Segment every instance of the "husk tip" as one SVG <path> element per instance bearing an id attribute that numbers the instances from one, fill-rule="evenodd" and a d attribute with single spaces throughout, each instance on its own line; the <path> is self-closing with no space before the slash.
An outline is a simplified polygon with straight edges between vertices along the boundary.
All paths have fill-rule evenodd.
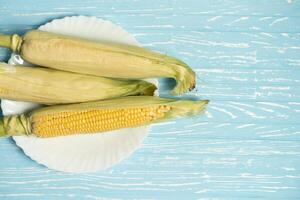
<path id="1" fill-rule="evenodd" d="M 142 91 L 141 95 L 148 96 L 152 96 L 154 95 L 156 90 L 157 90 L 157 87 L 153 84 L 147 84 L 143 90 Z"/>

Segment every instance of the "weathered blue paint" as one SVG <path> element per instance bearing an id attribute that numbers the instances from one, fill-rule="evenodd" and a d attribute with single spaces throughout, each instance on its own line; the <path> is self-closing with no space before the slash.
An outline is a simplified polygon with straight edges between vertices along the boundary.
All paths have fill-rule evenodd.
<path id="1" fill-rule="evenodd" d="M 161 199 L 300 199 L 300 46 L 300 2 L 296 0 L 210 0 L 206 1 L 190 0 L 155 0 L 151 1 L 139 0 L 88 0 L 16 1 L 0 0 L 0 29 L 2 33 L 22 33 L 55 18 L 72 15 L 87 15 L 96 16 L 113 21 L 132 33 L 146 47 L 181 58 L 193 67 L 198 75 L 198 90 L 184 96 L 211 99 L 210 104 L 204 116 L 174 121 L 153 126 L 150 134 L 141 148 L 125 161 L 110 169 L 102 172 L 89 174 L 67 174 L 49 170 L 26 157 L 11 139 L 0 139 L 0 199 Z M 7 61 L 10 52 L 0 49 L 0 60 Z"/>

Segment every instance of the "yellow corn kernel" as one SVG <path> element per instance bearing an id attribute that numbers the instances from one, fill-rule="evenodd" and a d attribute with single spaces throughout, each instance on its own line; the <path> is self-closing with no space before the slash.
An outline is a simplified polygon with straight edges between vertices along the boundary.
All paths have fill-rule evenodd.
<path id="1" fill-rule="evenodd" d="M 101 132 L 124 128 L 128 127 L 132 127 L 144 124 L 158 119 L 163 117 L 165 112 L 171 109 L 169 105 L 167 108 L 157 105 L 158 106 L 144 108 L 144 110 L 142 113 L 140 108 L 116 109 L 111 110 L 101 109 L 90 110 L 82 111 L 74 111 L 57 113 L 43 116 L 36 115 L 31 118 L 32 127 L 32 131 L 36 136 L 41 137 L 50 137 L 74 134 L 75 133 L 88 133 Z"/>
<path id="2" fill-rule="evenodd" d="M 30 113 L 21 115 L 4 117 L 2 128 L 0 119 L 0 132 L 7 132 L 3 135 L 13 135 L 20 134 L 26 135 L 33 134 L 39 137 L 51 137 L 78 134 L 84 134 L 102 132 L 131 127 L 146 125 L 168 119 L 192 114 L 196 114 L 203 110 L 208 101 L 199 101 L 183 100 L 167 99 L 150 96 L 132 96 L 115 99 L 77 104 L 50 106 L 37 109 Z"/>

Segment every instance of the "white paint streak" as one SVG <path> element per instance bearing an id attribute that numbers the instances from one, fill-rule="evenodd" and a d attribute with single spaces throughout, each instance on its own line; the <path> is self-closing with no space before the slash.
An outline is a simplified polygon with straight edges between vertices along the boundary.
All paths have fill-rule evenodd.
<path id="1" fill-rule="evenodd" d="M 244 16 L 242 17 L 241 17 L 229 23 L 228 23 L 224 25 L 230 26 L 235 23 L 236 23 L 247 20 L 250 18 L 248 16 Z"/>
<path id="2" fill-rule="evenodd" d="M 271 17 L 263 17 L 259 19 L 259 21 L 263 21 L 268 20 L 273 18 Z"/>
<path id="3" fill-rule="evenodd" d="M 194 193 L 201 194 L 206 193 L 212 191 L 209 189 L 201 189 L 203 190 L 199 190 Z"/>
<path id="4" fill-rule="evenodd" d="M 13 194 L 0 194 L 0 196 L 5 197 L 21 197 L 30 196 L 34 197 L 32 196 L 39 197 L 44 196 L 44 194 L 38 193 L 17 193 Z"/>
<path id="5" fill-rule="evenodd" d="M 291 65 L 296 66 L 294 65 L 299 66 L 300 66 L 300 59 L 287 59 L 288 63 L 289 61 L 288 65 Z"/>
<path id="6" fill-rule="evenodd" d="M 264 119 L 267 117 L 263 116 L 260 116 L 256 114 L 255 113 L 250 111 L 243 108 L 232 105 L 228 105 L 228 106 L 236 109 L 241 111 L 245 114 L 257 119 Z"/>
<path id="7" fill-rule="evenodd" d="M 273 90 L 277 91 L 275 90 L 282 91 L 290 90 L 290 87 L 288 86 L 284 87 L 280 86 L 260 86 L 259 88 L 263 90 Z"/>
<path id="8" fill-rule="evenodd" d="M 143 44 L 143 46 L 148 46 L 163 45 L 170 44 L 174 44 L 174 42 L 170 41 L 167 41 L 163 42 L 154 42 Z"/>
<path id="9" fill-rule="evenodd" d="M 223 108 L 216 107 L 214 106 L 210 106 L 210 108 L 224 113 L 228 115 L 233 119 L 237 118 L 237 116 Z"/>
<path id="10" fill-rule="evenodd" d="M 273 21 L 273 22 L 268 25 L 271 26 L 272 26 L 280 22 L 282 22 L 288 20 L 288 17 L 282 17 L 284 18 L 277 19 Z"/>
<path id="11" fill-rule="evenodd" d="M 139 26 L 135 26 L 135 27 L 140 28 L 174 28 L 174 26 L 172 25 L 142 25 L 144 26 L 140 25 Z"/>
<path id="12" fill-rule="evenodd" d="M 289 106 L 286 106 L 278 103 L 268 102 L 257 102 L 258 104 L 271 106 L 281 108 L 289 109 Z"/>
<path id="13" fill-rule="evenodd" d="M 162 126 L 174 124 L 177 122 L 173 121 L 170 121 L 168 122 L 161 122 L 156 124 L 150 125 L 153 126 Z"/>
<path id="14" fill-rule="evenodd" d="M 260 107 L 259 108 L 259 109 L 267 112 L 272 112 L 270 113 L 276 112 L 274 110 L 266 108 Z"/>
<path id="15" fill-rule="evenodd" d="M 198 123 L 193 124 L 189 125 L 184 126 L 187 128 L 196 127 L 209 124 L 208 122 L 200 122 Z"/>
<path id="16" fill-rule="evenodd" d="M 117 10 L 114 12 L 118 13 L 122 13 L 126 12 L 124 13 L 140 12 L 140 13 L 147 12 L 164 11 L 170 11 L 174 9 L 170 7 L 171 8 L 159 8 L 143 9 L 127 9 Z"/>
<path id="17" fill-rule="evenodd" d="M 231 124 L 229 123 L 222 123 L 214 127 L 218 128 L 226 126 L 229 126 Z"/>
<path id="18" fill-rule="evenodd" d="M 180 37 L 176 37 L 178 38 L 172 39 L 177 42 L 178 42 L 194 44 L 206 46 L 217 47 L 219 46 L 223 47 L 234 48 L 248 48 L 250 47 L 248 43 L 237 43 L 221 42 L 213 41 L 203 40 L 197 39 L 197 40 L 189 38 Z"/>
<path id="19" fill-rule="evenodd" d="M 73 12 L 41 12 L 39 13 L 16 13 L 11 15 L 14 16 L 25 16 L 23 17 L 32 16 L 48 16 L 62 14 L 70 14 Z"/>
<path id="20" fill-rule="evenodd" d="M 251 43 L 256 44 L 268 46 L 272 44 L 269 43 L 260 41 L 251 41 Z"/>
<path id="21" fill-rule="evenodd" d="M 210 119 L 214 117 L 213 116 L 209 111 L 205 111 L 205 113 L 206 117 Z"/>
<path id="22" fill-rule="evenodd" d="M 300 102 L 288 102 L 289 105 L 300 105 Z"/>
<path id="23" fill-rule="evenodd" d="M 237 126 L 236 129 L 240 129 L 248 127 L 255 126 L 255 124 L 245 124 L 243 125 Z"/>
<path id="24" fill-rule="evenodd" d="M 244 106 L 250 108 L 254 108 L 255 106 L 249 104 L 238 102 L 231 101 L 228 103 L 240 106 Z"/>
<path id="25" fill-rule="evenodd" d="M 276 39 L 274 38 L 277 38 L 270 33 L 263 32 L 259 34 L 265 36 L 272 38 Z"/>
<path id="26" fill-rule="evenodd" d="M 213 17 L 207 20 L 207 22 L 212 22 L 217 20 L 218 19 L 222 18 L 222 16 L 216 16 L 214 17 Z"/>
<path id="27" fill-rule="evenodd" d="M 251 30 L 261 30 L 261 28 L 254 26 L 250 27 Z"/>

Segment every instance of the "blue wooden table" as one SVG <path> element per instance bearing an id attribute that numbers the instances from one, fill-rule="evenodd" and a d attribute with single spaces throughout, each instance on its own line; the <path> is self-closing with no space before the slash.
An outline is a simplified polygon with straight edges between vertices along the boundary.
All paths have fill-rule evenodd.
<path id="1" fill-rule="evenodd" d="M 0 199 L 177 199 L 300 199 L 300 2 L 296 0 L 211 0 L 204 1 L 194 0 L 85 0 L 60 0 L 44 1 L 0 0 L 0 32 L 5 33 L 23 33 L 52 19 L 73 15 L 91 15 L 110 20 L 120 25 L 133 34 L 143 46 L 181 58 L 193 67 L 198 74 L 197 91 L 188 94 L 212 100 L 205 115 L 189 119 L 183 119 L 153 126 L 150 134 L 142 146 L 129 158 L 115 167 L 98 173 L 84 174 L 67 174 L 49 170 L 26 157 L 10 138 L 0 140 Z M 1 61 L 7 61 L 10 52 L 0 49 L 0 57 Z"/>

